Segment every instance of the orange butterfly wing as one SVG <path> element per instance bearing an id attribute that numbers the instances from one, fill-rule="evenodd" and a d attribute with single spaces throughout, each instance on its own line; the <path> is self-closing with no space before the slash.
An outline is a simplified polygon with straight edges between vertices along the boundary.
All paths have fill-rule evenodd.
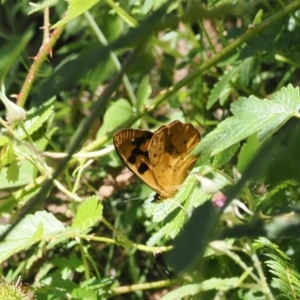
<path id="1" fill-rule="evenodd" d="M 200 141 L 200 135 L 193 125 L 189 123 L 184 124 L 178 121 L 174 121 L 168 125 L 164 125 L 159 128 L 153 133 L 149 131 L 132 129 L 125 129 L 116 133 L 113 138 L 114 144 L 118 154 L 128 168 L 139 177 L 142 181 L 159 194 L 162 199 L 173 197 L 178 190 L 178 188 L 184 181 L 196 163 L 198 156 L 189 156 L 190 153 Z"/>
<path id="2" fill-rule="evenodd" d="M 184 124 L 178 121 L 175 121 L 168 125 L 162 126 L 154 133 L 149 145 L 149 158 L 150 164 L 155 171 L 154 176 L 161 192 L 160 193 L 161 198 L 169 198 L 174 196 L 178 190 L 178 187 L 182 184 L 193 168 L 199 156 L 191 156 L 190 153 L 200 141 L 200 133 L 196 130 L 192 124 L 188 123 Z"/>
<path id="3" fill-rule="evenodd" d="M 132 129 L 125 129 L 121 130 L 114 134 L 113 141 L 116 150 L 119 156 L 126 166 L 137 176 L 146 184 L 153 190 L 157 191 L 157 185 L 154 177 L 152 172 L 149 167 L 150 165 L 148 153 L 148 149 L 150 141 L 153 136 L 153 132 L 144 130 Z"/>

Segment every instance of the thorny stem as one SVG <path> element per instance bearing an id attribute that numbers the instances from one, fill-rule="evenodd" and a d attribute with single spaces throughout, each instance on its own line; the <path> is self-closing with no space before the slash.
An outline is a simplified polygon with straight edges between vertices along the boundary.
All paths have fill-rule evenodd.
<path id="1" fill-rule="evenodd" d="M 64 25 L 57 28 L 49 35 L 49 11 L 45 10 L 44 17 L 44 22 L 45 22 L 43 27 L 44 31 L 44 37 L 43 42 L 41 46 L 37 55 L 33 59 L 33 63 L 31 66 L 17 99 L 17 104 L 22 107 L 23 107 L 25 103 L 34 81 L 36 78 L 42 64 L 46 59 L 49 53 L 51 55 L 53 47 L 58 39 L 64 28 Z"/>
<path id="2" fill-rule="evenodd" d="M 44 11 L 44 27 L 43 25 L 44 32 L 43 41 L 43 45 L 48 43 L 50 38 L 49 27 L 50 27 L 49 16 L 49 7 L 46 7 Z"/>

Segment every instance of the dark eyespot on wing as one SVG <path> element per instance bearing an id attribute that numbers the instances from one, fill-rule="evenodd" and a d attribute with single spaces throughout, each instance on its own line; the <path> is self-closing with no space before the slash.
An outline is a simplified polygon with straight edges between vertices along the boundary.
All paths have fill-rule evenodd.
<path id="1" fill-rule="evenodd" d="M 131 151 L 131 155 L 129 156 L 128 161 L 131 164 L 135 164 L 137 160 L 137 157 L 140 156 L 149 158 L 148 157 L 148 151 L 141 151 L 140 149 L 136 148 Z"/>
<path id="2" fill-rule="evenodd" d="M 144 163 L 142 163 L 138 168 L 138 173 L 142 175 L 143 174 L 150 168 Z"/>
<path id="3" fill-rule="evenodd" d="M 152 132 L 145 131 L 142 136 L 137 137 L 133 137 L 131 141 L 132 145 L 136 146 L 134 147 L 142 148 L 143 144 L 148 144 L 147 142 L 152 138 L 153 134 Z"/>
<path id="4" fill-rule="evenodd" d="M 151 132 L 147 132 L 145 131 L 142 136 L 137 137 L 133 137 L 131 140 L 131 144 L 135 147 L 134 148 L 131 152 L 129 157 L 128 158 L 128 162 L 131 164 L 135 164 L 137 161 L 137 157 L 140 156 L 148 158 L 149 154 L 148 155 L 148 150 L 146 149 L 149 141 L 153 135 L 153 133 Z"/>

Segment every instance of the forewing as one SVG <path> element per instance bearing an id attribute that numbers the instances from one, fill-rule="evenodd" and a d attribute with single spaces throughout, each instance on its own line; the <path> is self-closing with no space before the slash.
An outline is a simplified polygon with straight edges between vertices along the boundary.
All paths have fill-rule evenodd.
<path id="1" fill-rule="evenodd" d="M 150 163 L 154 168 L 155 179 L 158 184 L 165 187 L 178 185 L 182 184 L 194 166 L 199 156 L 189 156 L 190 153 L 200 141 L 200 133 L 196 130 L 192 124 L 188 123 L 183 124 L 179 121 L 175 121 L 170 124 L 165 126 L 161 126 L 155 133 L 149 144 L 149 159 Z"/>
<path id="2" fill-rule="evenodd" d="M 151 131 L 132 129 L 125 129 L 121 130 L 114 134 L 113 138 L 113 142 L 116 150 L 119 156 L 126 166 L 147 185 L 154 190 L 158 192 L 158 187 L 154 177 L 150 166 L 149 155 L 148 151 L 150 142 L 153 135 Z"/>

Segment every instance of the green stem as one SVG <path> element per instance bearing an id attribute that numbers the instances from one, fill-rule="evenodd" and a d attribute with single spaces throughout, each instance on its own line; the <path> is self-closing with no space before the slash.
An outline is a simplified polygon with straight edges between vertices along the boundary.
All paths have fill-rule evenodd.
<path id="1" fill-rule="evenodd" d="M 64 28 L 64 26 L 60 26 L 54 30 L 49 39 L 44 42 L 43 43 L 39 50 L 38 54 L 33 58 L 33 63 L 31 66 L 24 83 L 20 92 L 17 99 L 17 104 L 22 107 L 24 106 L 28 95 L 41 67 L 42 63 L 46 60 L 49 53 L 51 53 L 52 49 L 62 32 Z"/>
<path id="2" fill-rule="evenodd" d="M 84 14 L 85 17 L 99 41 L 102 45 L 107 46 L 108 42 L 104 35 L 97 24 L 94 19 L 88 11 L 87 10 Z M 122 81 L 127 92 L 129 98 L 132 105 L 135 105 L 137 101 L 132 87 L 128 78 L 126 74 L 123 75 Z M 121 64 L 118 59 L 117 55 L 113 52 L 110 52 L 110 57 L 112 60 L 118 72 L 119 71 L 121 70 Z"/>

